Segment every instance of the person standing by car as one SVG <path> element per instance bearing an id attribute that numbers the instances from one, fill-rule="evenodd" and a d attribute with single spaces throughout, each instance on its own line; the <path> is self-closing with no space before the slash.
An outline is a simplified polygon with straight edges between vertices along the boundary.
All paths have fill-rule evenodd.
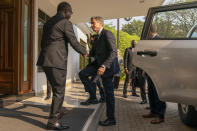
<path id="1" fill-rule="evenodd" d="M 157 93 L 155 86 L 152 81 L 150 77 L 144 72 L 143 71 L 143 76 L 146 77 L 147 77 L 148 87 L 148 94 L 150 109 L 150 113 L 148 114 L 143 115 L 144 118 L 154 118 L 151 122 L 151 124 L 158 124 L 164 122 L 164 117 L 166 109 L 166 103 L 160 100 Z M 149 38 L 152 39 L 156 39 L 160 38 L 160 37 L 157 32 L 157 28 L 156 25 L 151 25 L 150 31 L 149 34 Z"/>
<path id="2" fill-rule="evenodd" d="M 41 45 L 41 51 L 40 55 L 38 59 L 37 65 L 42 67 L 43 68 L 47 78 L 49 81 L 52 87 L 53 95 L 49 118 L 47 125 L 47 129 L 50 130 L 61 130 L 69 128 L 70 127 L 59 122 L 63 114 L 61 112 L 62 106 L 64 99 L 66 78 L 67 70 L 68 44 L 69 44 L 79 53 L 87 57 L 88 53 L 84 47 L 80 45 L 80 44 L 77 39 L 74 32 L 72 23 L 68 20 L 71 18 L 72 13 L 72 9 L 70 4 L 66 2 L 63 2 L 58 5 L 57 12 L 57 14 L 48 20 L 44 26 L 43 31 L 43 33 Z"/>
<path id="3" fill-rule="evenodd" d="M 131 81 L 132 84 L 132 79 L 133 79 L 135 74 L 134 71 L 135 69 L 132 63 L 132 55 L 133 57 L 132 50 L 134 49 L 136 42 L 137 41 L 133 40 L 131 42 L 131 47 L 127 48 L 126 49 L 124 55 L 124 67 L 126 75 L 126 78 L 124 83 L 123 96 L 125 98 L 127 98 L 127 91 L 128 85 Z M 132 96 L 136 96 L 138 97 L 140 96 L 136 94 L 136 89 L 134 85 L 133 87 L 131 83 L 132 89 Z"/>

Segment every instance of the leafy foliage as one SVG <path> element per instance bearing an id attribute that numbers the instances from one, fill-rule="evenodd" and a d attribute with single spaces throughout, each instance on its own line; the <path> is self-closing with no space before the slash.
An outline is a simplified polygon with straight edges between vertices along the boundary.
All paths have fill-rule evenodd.
<path id="1" fill-rule="evenodd" d="M 143 21 L 139 20 L 134 20 L 128 24 L 123 25 L 122 30 L 122 31 L 126 32 L 131 35 L 135 35 L 140 36 L 141 35 L 144 23 Z"/>
<path id="2" fill-rule="evenodd" d="M 131 42 L 132 40 L 136 40 L 138 42 L 140 39 L 140 37 L 136 35 L 131 35 L 126 32 L 122 31 L 120 31 L 119 34 L 119 49 L 122 57 L 123 56 L 124 56 L 125 49 L 131 46 Z M 115 26 L 109 25 L 105 25 L 105 26 L 104 28 L 108 30 L 112 31 L 112 32 L 116 38 L 117 41 L 117 29 L 116 31 Z M 121 79 L 124 79 L 125 78 L 125 74 L 123 69 L 122 71 L 122 75 L 123 74 Z"/>
<path id="3" fill-rule="evenodd" d="M 156 26 L 157 24 L 157 30 L 160 36 L 164 38 L 186 38 L 189 31 L 197 22 L 197 13 L 196 15 L 197 9 L 195 8 L 191 8 L 189 9 L 177 10 L 164 12 L 160 12 L 156 13 L 153 19 L 153 22 Z M 191 0 L 173 0 L 171 4 L 177 3 L 188 2 L 193 1 Z"/>

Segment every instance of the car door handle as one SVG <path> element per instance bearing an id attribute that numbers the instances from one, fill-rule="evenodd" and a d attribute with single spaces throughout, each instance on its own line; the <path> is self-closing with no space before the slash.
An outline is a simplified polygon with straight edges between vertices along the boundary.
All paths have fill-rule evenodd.
<path id="1" fill-rule="evenodd" d="M 151 50 L 145 50 L 143 51 L 137 51 L 137 55 L 142 55 L 140 56 L 144 55 L 147 55 L 152 57 L 157 56 L 157 51 Z"/>

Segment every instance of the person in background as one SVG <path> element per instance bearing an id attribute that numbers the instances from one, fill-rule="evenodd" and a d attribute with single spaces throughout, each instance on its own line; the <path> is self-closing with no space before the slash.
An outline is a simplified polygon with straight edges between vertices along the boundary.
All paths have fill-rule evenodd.
<path id="1" fill-rule="evenodd" d="M 127 92 L 128 84 L 130 83 L 132 87 L 132 96 L 133 96 L 139 97 L 140 96 L 136 94 L 136 87 L 131 84 L 133 83 L 132 80 L 135 76 L 134 77 L 135 73 L 135 68 L 132 63 L 132 58 L 133 60 L 132 56 L 133 56 L 132 50 L 134 49 L 136 42 L 137 41 L 133 40 L 131 41 L 131 45 L 128 49 L 127 47 L 124 54 L 124 67 L 126 75 L 126 78 L 124 83 L 123 96 L 125 98 L 127 98 Z"/>
<path id="2" fill-rule="evenodd" d="M 119 49 L 117 50 L 118 60 L 120 71 L 116 74 L 114 76 L 114 89 L 118 89 L 119 85 L 120 78 L 122 75 L 122 69 L 123 63 L 123 59 L 120 53 L 120 50 Z"/>

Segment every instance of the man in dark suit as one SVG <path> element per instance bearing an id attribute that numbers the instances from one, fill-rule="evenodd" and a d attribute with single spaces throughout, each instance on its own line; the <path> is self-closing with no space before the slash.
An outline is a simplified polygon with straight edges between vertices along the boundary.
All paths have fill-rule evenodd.
<path id="1" fill-rule="evenodd" d="M 69 128 L 69 126 L 60 124 L 58 120 L 62 117 L 61 110 L 64 99 L 67 68 L 68 45 L 68 43 L 79 53 L 87 57 L 87 53 L 85 48 L 81 46 L 76 37 L 74 33 L 73 26 L 71 22 L 69 20 L 72 14 L 72 9 L 69 3 L 65 2 L 63 2 L 58 5 L 57 12 L 57 14 L 47 21 L 43 28 L 43 33 L 41 45 L 41 52 L 38 60 L 37 65 L 42 67 L 43 68 L 47 78 L 49 81 L 52 87 L 53 95 L 50 113 L 49 118 L 47 125 L 47 129 L 54 130 L 60 130 Z"/>
<path id="2" fill-rule="evenodd" d="M 107 126 L 114 125 L 116 124 L 115 115 L 115 101 L 114 94 L 113 79 L 113 75 L 119 71 L 118 61 L 117 56 L 116 41 L 114 36 L 111 31 L 103 29 L 103 18 L 98 16 L 91 18 L 91 26 L 94 31 L 98 34 L 98 38 L 95 41 L 95 43 L 92 50 L 95 55 L 97 64 L 98 65 L 89 67 L 89 73 L 94 75 L 97 76 L 101 76 L 106 96 L 106 109 L 107 119 L 103 121 L 101 121 L 98 123 L 102 126 Z M 91 89 L 91 82 L 93 82 L 88 79 L 88 75 L 85 76 L 81 75 L 81 79 L 86 89 L 92 90 Z"/>
<path id="3" fill-rule="evenodd" d="M 104 88 L 103 86 L 101 77 L 99 76 L 94 72 L 92 72 L 92 67 L 94 68 L 98 68 L 98 65 L 94 51 L 95 41 L 97 38 L 98 40 L 98 35 L 94 35 L 90 37 L 90 41 L 92 46 L 92 48 L 89 53 L 89 63 L 84 69 L 79 72 L 79 76 L 84 85 L 85 89 L 85 91 L 89 93 L 89 98 L 84 102 L 79 103 L 82 105 L 98 104 L 96 103 L 100 102 L 104 102 L 105 100 L 105 96 L 103 88 Z M 96 95 L 96 86 L 98 86 L 100 95 L 101 97 L 98 102 Z M 87 79 L 90 75 L 91 79 Z"/>
<path id="4" fill-rule="evenodd" d="M 158 124 L 164 122 L 164 118 L 166 107 L 166 103 L 160 100 L 157 93 L 155 86 L 152 81 L 150 77 L 144 72 L 143 71 L 143 75 L 147 77 L 148 87 L 148 94 L 150 109 L 150 113 L 148 114 L 143 115 L 144 118 L 154 118 L 151 122 L 151 124 Z M 152 25 L 150 29 L 149 36 L 150 39 L 158 39 L 160 38 L 158 34 L 157 33 L 157 29 L 156 25 Z"/>
<path id="5" fill-rule="evenodd" d="M 132 63 L 132 58 L 133 54 L 132 51 L 135 46 L 136 42 L 137 41 L 133 40 L 131 42 L 131 47 L 127 48 L 126 49 L 124 55 L 124 67 L 126 75 L 126 78 L 124 83 L 123 96 L 125 98 L 127 98 L 127 90 L 129 82 L 131 81 L 132 90 L 132 96 L 136 96 L 138 97 L 140 96 L 136 94 L 136 88 L 132 83 L 134 83 L 130 80 L 133 80 L 135 73 L 134 74 L 135 68 Z"/>

